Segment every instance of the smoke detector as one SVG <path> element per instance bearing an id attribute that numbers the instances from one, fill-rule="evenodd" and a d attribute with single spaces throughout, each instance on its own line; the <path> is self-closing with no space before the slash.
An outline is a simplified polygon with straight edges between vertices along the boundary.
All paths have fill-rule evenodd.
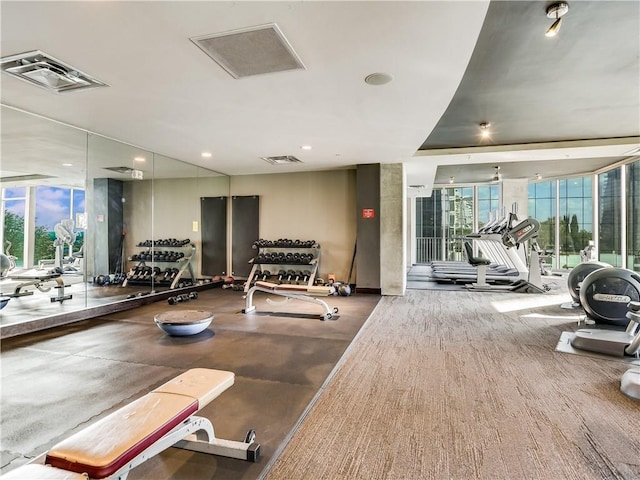
<path id="1" fill-rule="evenodd" d="M 104 83 L 73 67 L 41 51 L 37 50 L 2 58 L 0 62 L 3 72 L 15 77 L 51 91 L 58 93 L 90 88 L 108 86 Z"/>

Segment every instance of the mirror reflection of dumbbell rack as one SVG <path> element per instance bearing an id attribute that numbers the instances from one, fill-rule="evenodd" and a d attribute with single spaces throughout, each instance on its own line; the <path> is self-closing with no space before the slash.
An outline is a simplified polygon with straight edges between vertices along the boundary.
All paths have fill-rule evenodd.
<path id="1" fill-rule="evenodd" d="M 128 272 L 122 286 L 133 285 L 152 285 L 156 287 L 166 287 L 173 289 L 195 283 L 196 278 L 191 264 L 191 260 L 195 253 L 196 247 L 187 239 L 182 240 L 172 239 L 163 239 L 155 241 L 149 240 L 138 243 L 137 247 L 146 249 L 131 256 L 128 261 L 137 262 Z"/>
<path id="2" fill-rule="evenodd" d="M 244 287 L 245 294 L 256 281 L 266 281 L 279 284 L 286 283 L 313 286 L 319 269 L 320 253 L 320 245 L 313 240 L 293 240 L 287 239 L 269 240 L 259 239 L 254 242 L 253 246 L 258 252 L 256 256 L 249 261 L 253 266 Z"/>

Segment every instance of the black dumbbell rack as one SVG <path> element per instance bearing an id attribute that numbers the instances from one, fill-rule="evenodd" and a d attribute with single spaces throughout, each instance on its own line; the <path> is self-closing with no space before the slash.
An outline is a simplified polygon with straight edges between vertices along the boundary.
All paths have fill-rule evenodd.
<path id="1" fill-rule="evenodd" d="M 293 279 L 287 274 L 295 267 L 297 272 L 303 270 L 309 272 L 306 279 L 304 275 L 297 279 L 297 283 L 313 287 L 318 272 L 320 260 L 320 245 L 313 240 L 293 240 L 287 239 L 269 240 L 259 239 L 254 242 L 253 247 L 256 251 L 256 255 L 249 261 L 253 266 L 244 287 L 244 292 L 248 292 L 255 280 L 261 280 L 276 283 L 293 283 Z M 261 273 L 268 270 L 271 273 L 267 276 Z M 279 275 L 279 271 L 286 271 L 287 275 Z"/>
<path id="2" fill-rule="evenodd" d="M 127 259 L 133 264 L 122 284 L 123 288 L 128 285 L 139 285 L 159 287 L 166 287 L 173 289 L 195 283 L 196 279 L 191 263 L 196 250 L 195 244 L 190 243 L 189 239 L 182 240 L 172 239 L 162 239 L 158 240 L 146 240 L 137 244 L 141 250 Z"/>

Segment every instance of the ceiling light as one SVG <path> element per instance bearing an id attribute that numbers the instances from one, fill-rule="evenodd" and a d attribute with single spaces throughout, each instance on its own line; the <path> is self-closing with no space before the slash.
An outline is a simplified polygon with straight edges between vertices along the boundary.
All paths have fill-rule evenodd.
<path id="1" fill-rule="evenodd" d="M 449 183 L 452 184 L 454 183 L 454 178 L 452 175 L 449 180 Z"/>
<path id="2" fill-rule="evenodd" d="M 137 156 L 139 157 L 134 157 L 134 161 L 139 162 L 143 162 L 147 160 L 143 157 Z"/>
<path id="3" fill-rule="evenodd" d="M 383 85 L 389 83 L 393 78 L 390 74 L 384 73 L 376 72 L 378 73 L 373 73 L 366 76 L 364 80 L 368 85 Z"/>
<path id="4" fill-rule="evenodd" d="M 208 152 L 202 152 L 201 155 L 203 158 L 210 158 L 212 157 L 212 153 Z"/>
<path id="5" fill-rule="evenodd" d="M 69 167 L 74 166 L 70 163 L 63 163 L 62 165 L 66 167 Z"/>
<path id="6" fill-rule="evenodd" d="M 300 148 L 304 150 L 311 150 L 312 148 L 312 146 L 308 145 L 302 145 Z"/>
<path id="7" fill-rule="evenodd" d="M 536 173 L 535 175 L 537 180 L 541 180 L 542 179 L 542 175 L 540 173 Z"/>
<path id="8" fill-rule="evenodd" d="M 481 136 L 484 138 L 488 138 L 490 134 L 489 127 L 490 127 L 490 123 L 486 122 L 482 122 L 484 123 L 480 123 L 479 126 L 481 130 Z"/>
<path id="9" fill-rule="evenodd" d="M 554 23 L 546 30 L 545 36 L 550 37 L 556 36 L 561 26 L 562 21 L 562 17 L 567 13 L 569 9 L 569 5 L 564 2 L 560 2 L 552 4 L 547 8 L 546 13 L 547 17 L 555 19 Z"/>
<path id="10" fill-rule="evenodd" d="M 493 181 L 495 182 L 500 181 L 502 180 L 502 176 L 500 173 L 500 166 L 496 166 L 495 168 L 495 172 L 493 177 Z"/>

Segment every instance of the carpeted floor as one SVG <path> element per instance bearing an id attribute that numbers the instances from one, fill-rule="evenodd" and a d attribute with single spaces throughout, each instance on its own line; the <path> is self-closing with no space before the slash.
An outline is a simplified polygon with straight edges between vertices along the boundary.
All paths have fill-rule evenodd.
<path id="1" fill-rule="evenodd" d="M 575 330 L 578 313 L 558 307 L 569 298 L 566 294 L 529 295 L 525 294 L 410 290 L 405 297 L 384 297 L 347 351 L 343 359 L 286 448 L 263 477 L 269 480 L 303 479 L 640 479 L 640 403 L 624 397 L 619 391 L 619 378 L 629 365 L 554 351 L 562 330 Z"/>

